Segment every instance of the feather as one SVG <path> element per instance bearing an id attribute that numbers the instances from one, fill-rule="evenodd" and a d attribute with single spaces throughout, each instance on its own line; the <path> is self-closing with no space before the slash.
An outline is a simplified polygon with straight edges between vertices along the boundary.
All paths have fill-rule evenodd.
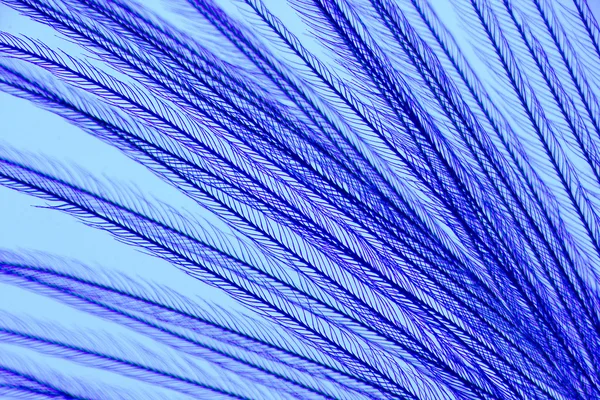
<path id="1" fill-rule="evenodd" d="M 584 399 L 600 397 L 600 302 L 597 264 L 600 256 L 598 78 L 595 71 L 600 59 L 598 24 L 585 1 L 446 0 L 438 3 L 421 0 L 289 0 L 286 13 L 294 13 L 306 33 L 289 25 L 271 1 L 235 0 L 239 13 L 216 0 L 177 0 L 167 8 L 182 19 L 178 23 L 130 0 L 0 0 L 30 19 L 48 26 L 82 49 L 81 55 L 24 35 L 0 32 L 0 89 L 59 115 L 91 135 L 122 151 L 191 199 L 196 207 L 191 213 L 152 198 L 130 185 L 97 179 L 94 174 L 7 147 L 0 152 L 0 184 L 48 200 L 47 208 L 64 212 L 184 271 L 189 277 L 217 287 L 248 310 L 248 316 L 180 294 L 159 284 L 114 273 L 105 273 L 59 258 L 0 252 L 0 278 L 7 283 L 39 293 L 158 342 L 172 357 L 158 357 L 140 343 L 121 339 L 113 346 L 100 343 L 99 334 L 68 334 L 57 325 L 3 314 L 0 342 L 28 346 L 57 358 L 67 358 L 187 395 L 243 398 Z M 17 396 L 78 397 L 65 386 L 53 386 L 36 374 L 6 368 L 0 389 Z M 439 9 L 453 6 L 471 40 L 464 40 Z M 218 379 L 200 367 L 200 361 L 217 370 Z"/>

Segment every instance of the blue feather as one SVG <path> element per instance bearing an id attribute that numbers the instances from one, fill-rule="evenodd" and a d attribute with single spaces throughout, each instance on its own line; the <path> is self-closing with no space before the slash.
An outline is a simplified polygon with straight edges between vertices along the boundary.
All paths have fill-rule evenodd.
<path id="1" fill-rule="evenodd" d="M 183 270 L 189 277 L 216 287 L 252 312 L 252 317 L 182 296 L 165 287 L 106 272 L 100 280 L 92 269 L 56 258 L 0 253 L 0 279 L 17 287 L 30 290 L 122 326 L 160 344 L 174 356 L 160 360 L 141 344 L 119 339 L 103 348 L 97 336 L 77 331 L 70 337 L 58 326 L 6 315 L 0 326 L 0 343 L 13 344 L 139 380 L 193 397 L 371 399 L 590 399 L 600 397 L 600 302 L 597 267 L 600 254 L 600 148 L 599 95 L 600 29 L 585 0 L 559 0 L 556 5 L 542 0 L 450 0 L 472 41 L 459 40 L 432 2 L 421 0 L 288 0 L 288 8 L 303 24 L 308 36 L 285 24 L 268 1 L 237 0 L 240 17 L 215 0 L 177 0 L 168 6 L 193 28 L 175 24 L 132 0 L 0 0 L 27 17 L 51 27 L 84 51 L 77 56 L 32 38 L 0 31 L 0 89 L 49 110 L 139 162 L 192 200 L 198 211 L 214 213 L 222 227 L 154 199 L 128 185 L 97 180 L 92 171 L 76 171 L 52 160 L 9 149 L 0 151 L 0 184 L 47 200 L 49 209 L 63 211 Z M 103 398 L 100 391 L 51 384 L 43 375 L 0 365 L 0 391 L 30 398 Z M 491 76 L 485 80 L 468 46 L 474 46 Z M 218 379 L 201 371 L 200 360 L 222 372 Z"/>

